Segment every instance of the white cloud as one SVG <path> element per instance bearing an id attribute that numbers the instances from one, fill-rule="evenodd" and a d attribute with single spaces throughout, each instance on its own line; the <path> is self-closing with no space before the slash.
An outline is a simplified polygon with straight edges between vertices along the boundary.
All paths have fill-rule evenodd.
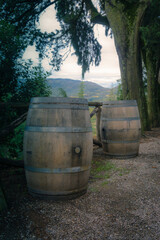
<path id="1" fill-rule="evenodd" d="M 99 25 L 95 26 L 95 30 L 96 36 L 98 40 L 102 46 L 102 53 L 101 57 L 102 59 L 100 65 L 97 67 L 91 66 L 90 69 L 89 73 L 86 73 L 85 78 L 85 80 L 95 82 L 103 86 L 109 87 L 119 79 L 120 79 L 120 73 L 118 57 L 115 48 L 114 41 L 115 40 L 105 36 L 105 28 Z M 77 66 L 77 60 L 76 56 L 73 55 L 68 57 L 62 66 L 60 71 L 58 72 L 54 71 L 52 77 L 61 78 L 81 79 L 81 66 Z M 43 13 L 40 19 L 40 26 L 42 31 L 46 31 L 50 32 L 56 30 L 54 29 L 59 28 L 59 23 L 57 23 L 55 16 L 55 11 L 53 6 L 51 6 Z M 38 56 L 37 52 L 36 54 L 33 47 L 27 49 L 27 53 L 24 54 L 25 58 L 31 58 L 36 59 Z M 52 69 L 50 65 L 49 64 L 49 59 L 44 59 L 43 64 L 44 68 L 48 71 Z"/>
<path id="2" fill-rule="evenodd" d="M 36 46 L 28 46 L 26 50 L 23 55 L 23 58 L 26 59 L 31 59 L 36 63 L 38 63 L 38 52 L 36 52 L 35 47 Z"/>
<path id="3" fill-rule="evenodd" d="M 57 22 L 55 15 L 56 17 L 56 13 L 54 7 L 55 6 L 50 6 L 46 11 L 41 14 L 40 21 L 40 26 L 39 26 L 41 30 L 41 31 L 45 32 L 43 31 L 51 32 L 55 30 L 55 29 L 59 29 L 60 27 L 58 20 Z"/>

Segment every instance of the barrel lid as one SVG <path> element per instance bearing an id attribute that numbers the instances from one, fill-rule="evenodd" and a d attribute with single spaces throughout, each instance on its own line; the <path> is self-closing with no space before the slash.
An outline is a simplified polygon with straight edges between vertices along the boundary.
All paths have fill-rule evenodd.
<path id="1" fill-rule="evenodd" d="M 53 103 L 57 104 L 59 103 L 62 104 L 60 103 L 76 104 L 84 104 L 88 105 L 88 103 L 87 99 L 79 98 L 73 98 L 65 97 L 67 98 L 59 97 L 34 97 L 33 99 L 32 97 L 30 103 L 33 104 L 42 104 L 40 103 L 47 104 L 53 104 L 51 103 L 55 104 Z"/>
<path id="2" fill-rule="evenodd" d="M 103 102 L 103 105 L 125 105 L 123 104 L 128 105 L 133 106 L 131 105 L 136 106 L 137 106 L 137 101 L 135 100 L 122 100 L 118 101 L 107 101 Z"/>

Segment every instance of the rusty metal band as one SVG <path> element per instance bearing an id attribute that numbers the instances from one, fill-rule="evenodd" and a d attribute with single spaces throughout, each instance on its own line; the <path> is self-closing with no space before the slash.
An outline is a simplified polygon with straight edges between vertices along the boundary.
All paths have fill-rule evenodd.
<path id="1" fill-rule="evenodd" d="M 81 172 L 88 171 L 90 170 L 90 166 L 77 167 L 67 168 L 52 168 L 54 169 L 48 168 L 39 168 L 31 166 L 25 166 L 25 170 L 29 171 L 30 172 L 42 173 L 53 174 L 64 174 L 77 173 Z"/>
<path id="2" fill-rule="evenodd" d="M 33 104 L 84 104 L 88 105 L 88 103 L 87 99 L 81 98 L 72 98 L 66 97 L 68 98 L 58 97 L 34 97 L 32 98 L 30 103 Z"/>
<path id="3" fill-rule="evenodd" d="M 32 193 L 41 194 L 39 195 L 44 195 L 44 197 L 47 197 L 47 195 L 61 196 L 65 196 L 67 197 L 70 193 L 71 195 L 76 194 L 82 192 L 86 192 L 87 188 L 87 186 L 84 186 L 84 187 L 72 190 L 62 191 L 49 191 L 37 189 L 34 189 L 30 187 L 28 187 L 28 190 Z"/>
<path id="4" fill-rule="evenodd" d="M 31 104 L 29 107 L 29 109 L 64 109 L 79 110 L 87 110 L 89 109 L 88 105 L 84 105 L 70 104 Z"/>
<path id="5" fill-rule="evenodd" d="M 58 133 L 79 133 L 92 132 L 92 127 L 81 128 L 71 127 L 39 127 L 33 126 L 35 127 L 30 126 L 26 126 L 25 129 L 25 131 L 32 132 L 47 132 L 51 133 L 49 132 Z"/>
<path id="6" fill-rule="evenodd" d="M 141 128 L 131 128 L 119 129 L 115 129 L 105 128 L 105 127 L 103 124 L 102 131 L 106 131 L 106 135 L 108 132 L 110 134 L 115 133 L 113 134 L 118 133 L 125 133 L 134 131 L 135 132 L 139 134 L 141 130 Z"/>
<path id="7" fill-rule="evenodd" d="M 102 139 L 103 144 L 104 143 L 106 143 L 113 144 L 111 143 L 116 144 L 117 144 L 121 143 L 119 144 L 124 143 L 124 144 L 127 143 L 139 143 L 139 142 L 138 138 L 137 140 L 132 140 L 122 141 L 124 140 L 119 141 L 109 140 Z"/>
<path id="8" fill-rule="evenodd" d="M 132 158 L 137 156 L 138 154 L 138 152 L 136 152 L 129 154 L 120 154 L 116 153 L 118 154 L 105 152 L 108 156 L 113 157 L 115 157 L 120 159 L 125 158 L 131 158 L 132 156 Z"/>
<path id="9" fill-rule="evenodd" d="M 129 107 L 136 107 L 137 109 L 137 105 L 135 102 L 134 104 L 130 104 L 126 105 L 125 104 L 121 105 L 107 105 L 103 104 L 102 109 L 105 108 L 115 108 L 126 107 L 124 108 Z"/>
<path id="10" fill-rule="evenodd" d="M 106 118 L 102 117 L 101 120 L 104 121 L 131 121 L 140 120 L 140 118 L 139 117 L 135 117 L 121 118 Z"/>

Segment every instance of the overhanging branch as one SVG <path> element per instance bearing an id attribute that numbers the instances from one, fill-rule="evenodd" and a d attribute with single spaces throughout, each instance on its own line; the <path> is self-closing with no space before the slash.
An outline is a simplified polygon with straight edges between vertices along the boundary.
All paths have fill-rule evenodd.
<path id="1" fill-rule="evenodd" d="M 109 22 L 106 16 L 102 16 L 97 10 L 93 4 L 91 0 L 84 0 L 87 10 L 90 12 L 91 18 L 91 22 L 95 24 L 100 24 L 102 25 L 110 27 L 109 26 Z"/>
<path id="2" fill-rule="evenodd" d="M 30 8 L 26 10 L 26 11 L 13 21 L 12 21 L 13 23 L 21 21 L 21 20 L 29 14 L 30 14 L 32 18 L 32 15 L 36 14 L 37 15 L 39 15 L 50 6 L 56 3 L 58 0 L 53 0 L 55 1 L 50 1 L 44 6 L 40 8 L 41 9 L 37 11 L 35 10 L 37 6 L 41 4 L 40 2 L 38 3 L 37 1 L 33 2 L 31 2 L 31 4 Z M 28 1 L 24 1 L 24 2 L 28 3 L 26 2 L 30 3 Z M 32 11 L 32 14 L 31 13 Z"/>

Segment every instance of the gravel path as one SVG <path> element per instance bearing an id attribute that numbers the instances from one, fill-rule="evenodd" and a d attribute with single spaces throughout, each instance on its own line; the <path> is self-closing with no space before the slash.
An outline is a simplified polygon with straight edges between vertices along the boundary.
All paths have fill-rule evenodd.
<path id="1" fill-rule="evenodd" d="M 20 240 L 24 239 L 29 240 L 53 240 L 57 239 L 70 240 L 97 240 L 101 239 L 112 240 L 160 240 L 160 189 L 159 185 L 160 181 L 160 128 L 157 133 L 142 139 L 140 146 L 140 153 L 138 157 L 130 159 L 111 159 L 106 156 L 100 148 L 94 150 L 93 162 L 98 161 L 103 161 L 110 162 L 112 167 L 108 172 L 107 177 L 98 178 L 91 176 L 88 187 L 88 192 L 84 195 L 74 200 L 58 202 L 34 199 L 26 192 L 26 186 L 24 180 L 24 188 L 20 190 L 22 192 L 13 201 L 9 210 L 6 214 L 0 217 L 0 240 Z M 25 177 L 23 173 L 21 177 Z"/>

